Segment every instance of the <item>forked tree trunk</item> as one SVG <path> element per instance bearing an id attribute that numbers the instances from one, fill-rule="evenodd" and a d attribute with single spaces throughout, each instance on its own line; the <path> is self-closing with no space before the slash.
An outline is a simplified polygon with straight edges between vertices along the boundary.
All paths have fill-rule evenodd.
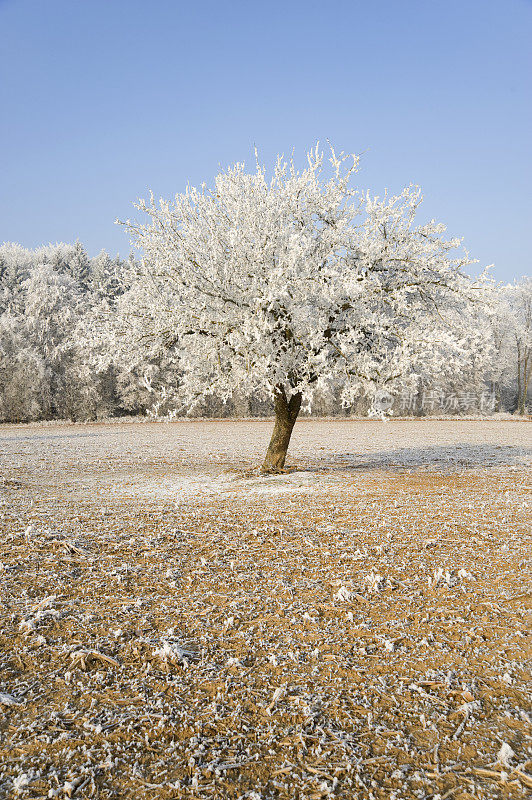
<path id="1" fill-rule="evenodd" d="M 262 473 L 272 473 L 281 472 L 284 467 L 288 448 L 293 428 L 300 410 L 302 399 L 301 393 L 293 394 L 288 401 L 284 388 L 280 387 L 276 393 L 274 405 L 275 413 L 275 424 L 262 469 Z"/>

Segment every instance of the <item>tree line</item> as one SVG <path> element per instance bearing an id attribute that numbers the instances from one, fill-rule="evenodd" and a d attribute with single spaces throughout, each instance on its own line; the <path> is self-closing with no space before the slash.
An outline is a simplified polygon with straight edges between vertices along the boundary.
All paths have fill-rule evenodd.
<path id="1" fill-rule="evenodd" d="M 126 261 L 102 251 L 90 259 L 80 241 L 73 244 L 54 244 L 31 250 L 10 242 L 0 246 L 0 420 L 5 423 L 55 419 L 92 420 L 115 416 L 171 413 L 176 406 L 164 397 L 179 379 L 179 369 L 167 353 L 117 347 L 116 337 L 108 334 L 113 314 L 118 314 L 119 298 L 131 290 L 131 270 L 139 265 L 131 256 Z M 492 288 L 492 306 L 484 313 L 492 344 L 491 356 L 480 373 L 471 368 L 460 377 L 436 385 L 433 374 L 418 374 L 414 386 L 406 385 L 394 395 L 392 409 L 396 415 L 464 414 L 502 412 L 525 414 L 529 400 L 532 359 L 532 279 L 525 278 L 513 284 Z M 208 396 L 193 412 L 202 416 L 259 416 L 272 414 L 272 404 L 257 397 L 237 393 L 229 400 Z M 320 415 L 366 414 L 369 408 L 369 399 L 361 395 L 347 408 L 340 403 L 341 386 L 335 391 L 316 395 L 310 412 Z"/>
<path id="2" fill-rule="evenodd" d="M 12 242 L 0 245 L 0 422 L 60 419 L 90 420 L 127 415 L 259 416 L 277 414 L 272 446 L 282 455 L 270 455 L 271 468 L 282 468 L 292 426 L 299 412 L 321 415 L 354 414 L 400 415 L 526 413 L 532 367 L 532 278 L 502 286 L 485 278 L 474 282 L 466 272 L 472 261 L 456 253 L 461 241 L 443 239 L 444 225 L 415 221 L 422 197 L 414 186 L 395 197 L 370 197 L 348 187 L 356 166 L 332 151 L 329 172 L 324 175 L 323 152 L 310 151 L 306 170 L 300 171 L 280 158 L 270 179 L 260 165 L 250 175 L 240 163 L 217 176 L 212 190 L 191 188 L 171 202 L 140 201 L 137 208 L 149 217 L 147 224 L 125 223 L 144 257 L 113 258 L 103 250 L 91 259 L 81 243 L 47 245 L 32 251 Z"/>

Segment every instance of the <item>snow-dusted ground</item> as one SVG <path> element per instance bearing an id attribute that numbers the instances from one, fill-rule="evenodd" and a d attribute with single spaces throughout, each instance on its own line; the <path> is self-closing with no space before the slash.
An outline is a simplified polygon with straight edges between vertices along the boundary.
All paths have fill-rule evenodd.
<path id="1" fill-rule="evenodd" d="M 261 463 L 272 429 L 272 421 L 181 421 L 174 423 L 30 426 L 0 426 L 0 474 L 52 490 L 59 486 L 61 491 L 107 497 L 124 494 L 144 498 L 187 502 L 198 496 L 236 492 L 267 494 L 325 489 L 379 471 L 388 472 L 430 470 L 453 472 L 476 468 L 516 468 L 530 463 L 532 454 L 532 427 L 529 422 L 509 421 L 352 421 L 342 420 L 328 421 L 303 419 L 295 425 L 287 463 L 296 469 L 286 476 L 262 478 L 253 473 Z"/>
<path id="2" fill-rule="evenodd" d="M 272 422 L 186 422 L 155 424 L 4 426 L 0 428 L 0 797 L 159 800 L 294 800 L 470 800 L 521 800 L 532 786 L 528 610 L 530 606 L 530 463 L 532 427 L 526 422 L 420 421 L 391 423 L 301 420 L 296 427 L 287 475 L 262 478 L 257 474 Z"/>

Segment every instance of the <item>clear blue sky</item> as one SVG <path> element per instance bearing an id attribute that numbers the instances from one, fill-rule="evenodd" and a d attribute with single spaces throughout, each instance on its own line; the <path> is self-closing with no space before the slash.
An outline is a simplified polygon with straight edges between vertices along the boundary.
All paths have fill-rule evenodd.
<path id="1" fill-rule="evenodd" d="M 102 248 L 125 255 L 130 250 L 127 236 L 113 221 L 135 214 L 130 203 L 152 187 L 156 195 L 171 196 L 189 183 L 209 182 L 220 167 L 241 159 L 252 164 L 254 144 L 267 164 L 280 151 L 301 156 L 317 140 L 330 139 L 338 149 L 363 154 L 359 185 L 377 192 L 413 182 L 423 186 L 426 216 L 447 223 L 450 234 L 463 236 L 472 256 L 496 265 L 495 276 L 504 281 L 530 272 L 532 97 L 532 0 L 284 0 L 196 0 L 0 0 L 0 240 L 17 241 L 30 248 L 49 241 L 82 239 L 92 256 Z"/>

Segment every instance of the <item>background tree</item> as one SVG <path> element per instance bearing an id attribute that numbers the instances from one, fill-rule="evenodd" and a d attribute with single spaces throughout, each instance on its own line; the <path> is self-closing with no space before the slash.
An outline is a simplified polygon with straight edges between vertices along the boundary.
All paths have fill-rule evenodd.
<path id="1" fill-rule="evenodd" d="M 517 410 L 520 415 L 524 415 L 526 411 L 528 393 L 532 371 L 532 278 L 523 278 L 521 281 L 507 287 L 506 292 L 511 309 L 511 317 L 512 321 L 511 332 L 517 376 Z"/>
<path id="2" fill-rule="evenodd" d="M 87 291 L 90 274 L 90 262 L 87 254 L 83 246 L 79 240 L 76 240 L 74 245 L 72 257 L 69 259 L 68 270 L 70 274 L 74 279 L 78 285 L 83 291 Z"/>
<path id="3" fill-rule="evenodd" d="M 0 421 L 20 422 L 47 417 L 50 407 L 50 375 L 45 363 L 28 341 L 21 318 L 10 312 L 4 312 L 0 317 Z"/>
<path id="4" fill-rule="evenodd" d="M 481 350 L 485 327 L 478 324 L 480 289 L 462 271 L 471 263 L 467 256 L 454 256 L 460 240 L 443 240 L 444 226 L 433 222 L 417 225 L 415 216 L 422 199 L 419 189 L 408 187 L 397 197 L 371 198 L 350 187 L 358 159 L 331 154 L 328 165 L 318 147 L 308 154 L 308 166 L 301 171 L 279 156 L 270 180 L 260 163 L 250 175 L 240 163 L 215 177 L 214 188 L 190 188 L 171 202 L 139 201 L 136 207 L 149 216 L 148 224 L 126 222 L 134 242 L 146 255 L 130 276 L 130 289 L 122 309 L 123 330 L 148 347 L 171 352 L 181 374 L 176 394 L 188 407 L 210 393 L 227 400 L 235 390 L 273 399 L 275 412 L 274 429 L 262 470 L 282 471 L 292 430 L 302 405 L 309 409 L 315 393 L 341 386 L 341 401 L 348 406 L 360 393 L 371 397 L 382 387 L 393 393 L 415 378 L 420 369 L 457 374 L 468 360 L 472 341 L 475 350 Z"/>
<path id="5" fill-rule="evenodd" d="M 517 385 L 514 329 L 515 325 L 515 314 L 510 302 L 510 286 L 494 287 L 488 311 L 487 319 L 492 333 L 493 349 L 493 359 L 489 372 L 489 377 L 494 397 L 494 409 L 497 413 L 503 410 L 505 398 L 511 403 Z"/>
<path id="6" fill-rule="evenodd" d="M 0 247 L 0 314 L 7 310 L 13 311 L 21 291 L 21 284 L 28 276 L 34 262 L 34 254 L 16 243 L 3 243 Z M 18 305 L 20 310 L 20 302 Z"/>
<path id="7" fill-rule="evenodd" d="M 90 348 L 86 347 L 88 329 L 98 320 L 94 312 L 106 289 L 101 286 L 96 291 L 86 277 L 92 273 L 94 259 L 89 261 L 80 243 L 73 246 L 61 243 L 40 248 L 34 252 L 10 243 L 0 246 L 0 420 L 17 422 L 46 418 L 90 419 L 115 413 L 120 407 L 113 361 L 113 346 L 108 340 L 106 346 L 110 353 L 110 367 L 98 373 Z M 121 272 L 121 261 L 112 262 L 106 254 L 103 260 L 111 264 L 109 282 L 114 280 L 113 275 Z"/>

